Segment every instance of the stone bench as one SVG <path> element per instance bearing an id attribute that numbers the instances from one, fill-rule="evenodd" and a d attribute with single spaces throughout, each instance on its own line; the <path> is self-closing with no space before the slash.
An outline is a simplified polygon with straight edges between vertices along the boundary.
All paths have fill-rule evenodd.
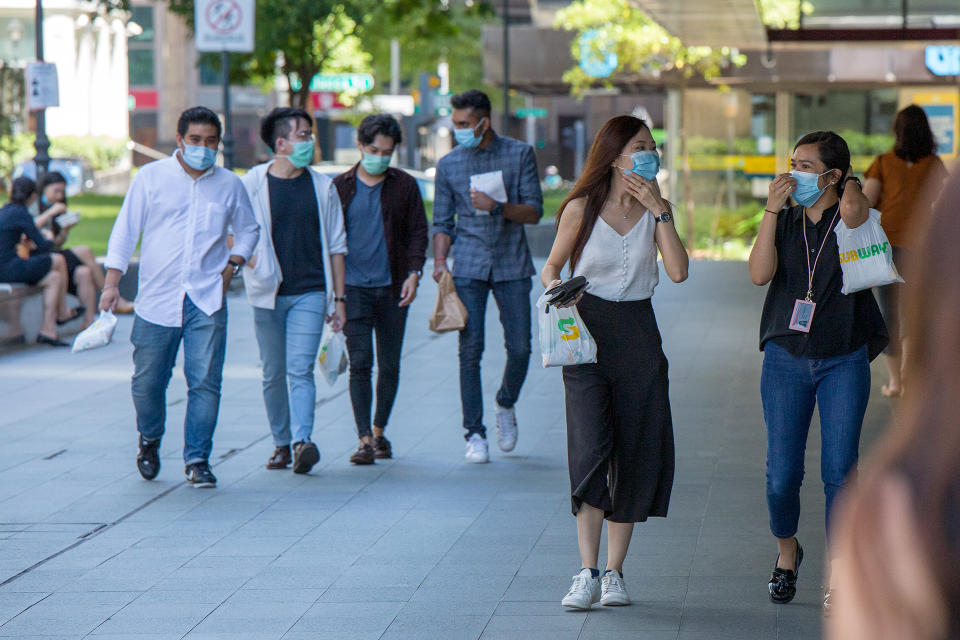
<path id="1" fill-rule="evenodd" d="M 21 345 L 34 343 L 42 325 L 43 312 L 41 288 L 20 283 L 0 283 L 0 351 Z M 82 326 L 82 318 L 78 318 L 58 327 L 58 332 L 61 337 L 79 332 Z M 79 302 L 72 296 L 68 295 L 68 306 L 76 306 Z"/>

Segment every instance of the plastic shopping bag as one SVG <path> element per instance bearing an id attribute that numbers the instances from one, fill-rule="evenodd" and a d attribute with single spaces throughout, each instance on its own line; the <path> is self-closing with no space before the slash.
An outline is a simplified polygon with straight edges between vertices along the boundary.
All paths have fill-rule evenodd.
<path id="1" fill-rule="evenodd" d="M 575 307 L 559 308 L 547 304 L 548 297 L 545 292 L 538 300 L 536 304 L 539 320 L 539 336 L 543 367 L 576 365 L 596 362 L 597 349 L 596 344 Z"/>
<path id="2" fill-rule="evenodd" d="M 321 340 L 318 358 L 319 369 L 327 383 L 331 386 L 335 383 L 338 377 L 347 370 L 348 362 L 345 339 L 342 331 L 335 333 L 328 322 L 324 327 Z"/>
<path id="3" fill-rule="evenodd" d="M 429 320 L 429 328 L 433 331 L 439 333 L 461 330 L 465 328 L 468 316 L 466 308 L 457 295 L 452 275 L 447 271 L 442 276 L 438 286 L 438 293 L 434 311 Z"/>
<path id="4" fill-rule="evenodd" d="M 904 281 L 893 263 L 892 248 L 881 226 L 881 212 L 870 208 L 868 221 L 854 229 L 848 228 L 842 220 L 835 227 L 843 277 L 842 293 L 848 294 L 871 288 Z"/>
<path id="5" fill-rule="evenodd" d="M 72 349 L 73 353 L 105 346 L 109 344 L 118 322 L 117 318 L 110 310 L 105 311 L 101 311 L 97 319 L 88 327 L 76 336 Z"/>

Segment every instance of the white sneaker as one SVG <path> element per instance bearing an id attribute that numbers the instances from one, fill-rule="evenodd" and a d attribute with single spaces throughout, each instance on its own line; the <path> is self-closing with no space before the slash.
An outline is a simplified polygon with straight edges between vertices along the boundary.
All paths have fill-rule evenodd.
<path id="1" fill-rule="evenodd" d="M 485 463 L 489 462 L 489 453 L 487 440 L 478 434 L 473 434 L 466 443 L 466 450 L 465 457 L 467 462 L 474 463 Z"/>
<path id="2" fill-rule="evenodd" d="M 515 448 L 518 436 L 518 430 L 515 410 L 513 407 L 509 408 L 503 408 L 496 404 L 496 419 L 498 447 L 505 452 L 510 452 Z"/>
<path id="3" fill-rule="evenodd" d="M 600 601 L 601 593 L 600 580 L 592 576 L 591 571 L 584 567 L 579 573 L 574 576 L 571 586 L 568 592 L 562 600 L 562 606 L 569 609 L 580 610 L 590 609 L 593 604 Z"/>
<path id="4" fill-rule="evenodd" d="M 618 572 L 614 570 L 606 570 L 600 579 L 601 593 L 600 603 L 605 606 L 622 606 L 630 604 L 630 599 L 625 588 L 624 581 Z"/>

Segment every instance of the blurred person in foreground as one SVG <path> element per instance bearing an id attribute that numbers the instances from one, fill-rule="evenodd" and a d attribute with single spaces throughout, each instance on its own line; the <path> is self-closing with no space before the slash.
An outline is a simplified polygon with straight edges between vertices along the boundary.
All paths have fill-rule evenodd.
<path id="1" fill-rule="evenodd" d="M 890 337 L 890 342 L 884 353 L 890 380 L 881 389 L 884 396 L 895 397 L 901 395 L 903 384 L 902 370 L 906 352 L 906 337 L 901 328 L 902 302 L 904 287 L 909 287 L 911 278 L 905 269 L 909 264 L 908 252 L 914 244 L 917 230 L 925 227 L 933 203 L 941 188 L 947 173 L 943 163 L 936 154 L 937 146 L 924 109 L 911 104 L 899 112 L 894 121 L 895 144 L 893 150 L 878 156 L 866 171 L 863 191 L 871 206 L 881 212 L 881 224 L 892 247 L 894 262 L 907 282 L 891 284 L 875 289 Z"/>
<path id="2" fill-rule="evenodd" d="M 139 434 L 138 470 L 143 478 L 151 481 L 160 471 L 159 449 L 166 421 L 166 392 L 182 341 L 187 392 L 183 455 L 187 484 L 199 488 L 213 488 L 217 481 L 208 464 L 218 417 L 225 350 L 227 317 L 226 292 L 232 278 L 250 256 L 260 234 L 248 198 L 238 175 L 214 164 L 222 135 L 219 117 L 207 107 L 194 107 L 180 114 L 176 133 L 177 149 L 171 157 L 143 165 L 132 182 L 110 235 L 106 260 L 107 276 L 100 302 L 101 310 L 114 309 L 119 299 L 118 285 L 140 240 L 139 285 L 131 340 L 135 369 L 131 386 Z M 230 250 L 226 243 L 228 227 L 233 229 L 234 243 Z"/>
<path id="3" fill-rule="evenodd" d="M 395 149 L 402 139 L 400 124 L 390 114 L 376 114 L 365 117 L 357 129 L 357 142 L 362 158 L 354 167 L 334 179 L 340 198 L 345 220 L 348 253 L 346 257 L 347 322 L 344 329 L 350 369 L 350 394 L 359 440 L 359 447 L 350 457 L 351 463 L 361 465 L 374 464 L 375 460 L 392 458 L 392 446 L 384 433 L 398 391 L 402 345 L 409 307 L 416 297 L 428 243 L 426 214 L 416 179 L 403 171 L 389 166 Z M 376 387 L 376 410 L 371 423 L 371 406 L 373 395 L 371 376 L 374 359 L 373 335 L 376 339 L 377 382 Z"/>
<path id="4" fill-rule="evenodd" d="M 829 640 L 955 640 L 960 638 L 960 451 L 960 431 L 956 405 L 960 392 L 960 331 L 956 330 L 960 309 L 960 254 L 956 250 L 960 221 L 954 208 L 960 199 L 960 173 L 954 172 L 934 211 L 927 232 L 918 236 L 917 251 L 909 257 L 913 281 L 907 291 L 905 324 L 911 338 L 911 355 L 905 366 L 910 380 L 892 427 L 877 446 L 860 480 L 843 500 L 839 512 L 835 546 L 844 560 L 834 575 L 835 605 L 827 625 Z"/>
<path id="5" fill-rule="evenodd" d="M 535 272 L 523 225 L 537 224 L 542 215 L 542 195 L 534 150 L 529 144 L 495 133 L 492 124 L 490 99 L 480 90 L 471 90 L 451 97 L 452 118 L 457 146 L 437 162 L 433 225 L 434 249 L 434 279 L 438 282 L 449 269 L 447 259 L 452 246 L 454 250 L 453 278 L 457 293 L 469 313 L 465 328 L 459 332 L 460 393 L 466 444 L 465 459 L 471 463 L 489 463 L 489 450 L 483 418 L 483 399 L 480 362 L 484 351 L 486 308 L 491 292 L 498 306 L 505 339 L 506 363 L 500 387 L 495 397 L 498 447 L 508 453 L 517 445 L 518 429 L 515 407 L 528 371 L 531 348 L 531 277 Z"/>

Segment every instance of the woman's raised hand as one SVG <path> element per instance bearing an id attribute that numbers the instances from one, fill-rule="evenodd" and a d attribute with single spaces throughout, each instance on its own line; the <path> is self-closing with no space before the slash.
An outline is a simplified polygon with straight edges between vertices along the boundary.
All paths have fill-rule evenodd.
<path id="1" fill-rule="evenodd" d="M 631 171 L 623 171 L 622 173 L 627 191 L 647 209 L 656 213 L 659 213 L 668 208 L 662 198 L 659 186 L 655 180 L 651 181 L 643 178 Z"/>
<path id="2" fill-rule="evenodd" d="M 796 179 L 789 173 L 785 173 L 777 176 L 770 184 L 768 190 L 768 200 L 766 209 L 771 212 L 779 212 L 786 204 L 790 195 L 793 193 L 796 186 Z"/>

